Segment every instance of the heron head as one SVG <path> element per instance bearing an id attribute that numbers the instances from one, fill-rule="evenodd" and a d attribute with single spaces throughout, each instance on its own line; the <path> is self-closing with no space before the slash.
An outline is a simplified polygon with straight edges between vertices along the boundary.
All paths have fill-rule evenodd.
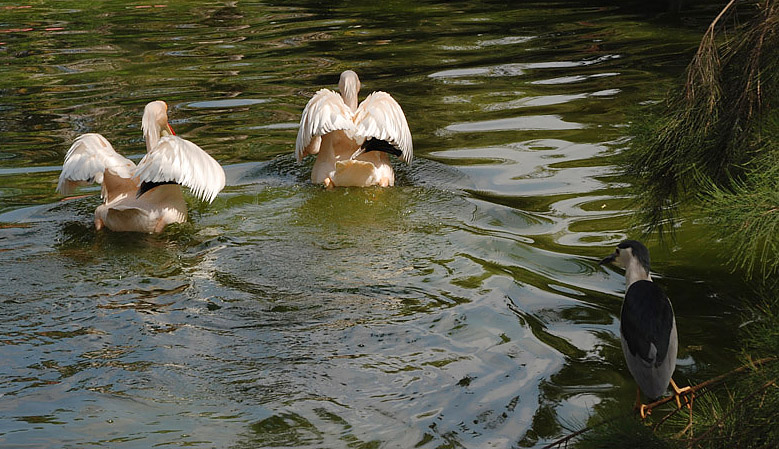
<path id="1" fill-rule="evenodd" d="M 341 73 L 338 87 L 344 102 L 353 110 L 357 110 L 358 100 L 358 94 L 361 88 L 361 84 L 357 75 L 353 70 L 347 70 Z"/>
<path id="2" fill-rule="evenodd" d="M 157 100 L 149 103 L 145 106 L 142 122 L 142 128 L 148 152 L 155 148 L 160 138 L 166 135 L 176 135 L 168 121 L 167 111 L 168 107 L 164 101 Z"/>
<path id="3" fill-rule="evenodd" d="M 635 240 L 626 240 L 617 245 L 615 252 L 601 260 L 599 264 L 603 265 L 609 263 L 614 262 L 623 267 L 627 267 L 630 263 L 631 260 L 636 259 L 648 274 L 650 271 L 650 257 L 648 249 L 642 243 Z"/>

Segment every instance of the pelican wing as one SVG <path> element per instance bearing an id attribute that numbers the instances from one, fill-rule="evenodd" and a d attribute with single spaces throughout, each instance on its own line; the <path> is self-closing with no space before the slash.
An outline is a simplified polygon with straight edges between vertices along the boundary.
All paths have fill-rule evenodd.
<path id="1" fill-rule="evenodd" d="M 354 124 L 352 120 L 353 113 L 338 93 L 327 89 L 320 89 L 307 104 L 303 111 L 296 141 L 295 155 L 299 163 L 307 155 L 317 154 L 321 143 L 321 136 L 337 130 L 354 130 Z"/>
<path id="2" fill-rule="evenodd" d="M 378 91 L 371 94 L 359 105 L 354 120 L 357 127 L 357 136 L 367 139 L 372 138 L 387 142 L 401 152 L 400 158 L 409 165 L 413 158 L 413 147 L 411 134 L 404 114 L 399 104 L 388 94 L 384 92 Z"/>
<path id="3" fill-rule="evenodd" d="M 156 147 L 144 157 L 138 165 L 135 176 L 141 183 L 167 183 L 174 182 L 190 188 L 195 196 L 205 201 L 212 202 L 216 196 L 225 187 L 225 173 L 219 163 L 197 145 L 189 141 L 176 136 L 163 136 Z"/>
<path id="4" fill-rule="evenodd" d="M 76 186 L 88 183 L 94 183 L 103 184 L 105 171 L 127 180 L 131 179 L 136 168 L 133 162 L 117 153 L 109 142 L 101 134 L 91 133 L 79 136 L 74 142 L 66 154 L 62 170 L 56 190 L 64 195 L 70 194 Z M 104 198 L 106 194 L 104 190 L 103 194 Z"/>

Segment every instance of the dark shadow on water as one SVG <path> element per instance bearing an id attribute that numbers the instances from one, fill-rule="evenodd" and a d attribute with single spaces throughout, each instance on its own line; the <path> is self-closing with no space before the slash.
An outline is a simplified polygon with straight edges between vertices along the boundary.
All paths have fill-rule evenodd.
<path id="1" fill-rule="evenodd" d="M 351 425 L 336 414 L 321 408 L 315 410 L 316 417 L 329 429 L 325 431 L 319 430 L 316 425 L 302 416 L 291 412 L 282 413 L 260 420 L 250 426 L 251 432 L 246 442 L 235 446 L 236 448 L 263 447 L 289 447 L 293 448 L 308 447 L 333 447 L 340 446 L 361 449 L 371 449 L 381 447 L 381 441 L 364 442 L 351 433 Z M 331 436 L 335 434 L 341 435 L 336 439 Z"/>

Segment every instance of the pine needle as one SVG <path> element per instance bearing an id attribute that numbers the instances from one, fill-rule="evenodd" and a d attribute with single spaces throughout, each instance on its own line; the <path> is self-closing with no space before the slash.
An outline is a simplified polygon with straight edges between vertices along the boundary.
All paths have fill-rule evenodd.
<path id="1" fill-rule="evenodd" d="M 672 232 L 674 222 L 682 205 L 697 204 L 698 194 L 712 186 L 732 190 L 734 181 L 742 182 L 747 174 L 745 168 L 755 158 L 768 151 L 776 151 L 776 140 L 770 145 L 765 145 L 764 118 L 779 97 L 779 0 L 767 0 L 757 3 L 732 0 L 713 21 L 704 35 L 696 53 L 687 69 L 684 87 L 670 97 L 661 110 L 650 120 L 637 120 L 632 128 L 636 136 L 630 149 L 624 153 L 624 173 L 633 178 L 641 220 L 646 226 L 646 232 Z M 741 13 L 736 5 L 753 6 L 752 15 L 746 23 L 733 29 L 732 23 Z"/>

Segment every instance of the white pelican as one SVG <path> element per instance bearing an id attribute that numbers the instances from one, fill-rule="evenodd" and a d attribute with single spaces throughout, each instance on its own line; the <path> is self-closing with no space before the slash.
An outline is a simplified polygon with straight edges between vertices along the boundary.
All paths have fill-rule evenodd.
<path id="1" fill-rule="evenodd" d="M 675 392 L 677 404 L 681 407 L 680 397 L 688 391 L 691 387 L 679 388 L 671 377 L 675 369 L 678 346 L 677 331 L 674 314 L 670 300 L 660 287 L 653 283 L 650 274 L 650 258 L 648 249 L 640 242 L 633 240 L 625 240 L 618 245 L 614 253 L 600 261 L 600 265 L 613 262 L 625 268 L 626 292 L 621 311 L 620 328 L 622 350 L 629 370 L 636 381 L 640 389 L 637 393 L 636 407 L 640 412 L 642 418 L 646 418 L 646 406 L 639 401 L 641 390 L 650 399 L 656 399 L 664 394 L 670 383 Z"/>
<path id="2" fill-rule="evenodd" d="M 100 134 L 90 133 L 79 136 L 67 152 L 57 188 L 58 192 L 67 195 L 77 186 L 89 183 L 101 183 L 103 203 L 95 210 L 95 227 L 99 230 L 105 227 L 114 231 L 128 231 L 160 233 L 167 224 L 185 222 L 187 215 L 187 207 L 179 184 L 190 188 L 195 196 L 210 203 L 225 186 L 225 174 L 220 164 L 197 145 L 175 135 L 168 122 L 166 102 L 154 101 L 146 105 L 142 120 L 142 126 L 147 152 L 137 166 L 133 162 L 117 153 L 109 142 Z"/>
<path id="3" fill-rule="evenodd" d="M 385 187 L 394 185 L 394 173 L 387 154 L 393 154 L 410 165 L 413 155 L 412 137 L 405 116 L 399 104 L 387 93 L 378 91 L 371 94 L 358 106 L 358 95 L 361 84 L 355 71 L 347 70 L 341 74 L 339 84 L 340 95 L 328 89 L 320 89 L 307 104 L 302 114 L 296 142 L 295 154 L 299 163 L 307 155 L 317 155 L 311 176 L 312 182 L 330 188 L 334 186 L 364 186 L 379 185 Z"/>

